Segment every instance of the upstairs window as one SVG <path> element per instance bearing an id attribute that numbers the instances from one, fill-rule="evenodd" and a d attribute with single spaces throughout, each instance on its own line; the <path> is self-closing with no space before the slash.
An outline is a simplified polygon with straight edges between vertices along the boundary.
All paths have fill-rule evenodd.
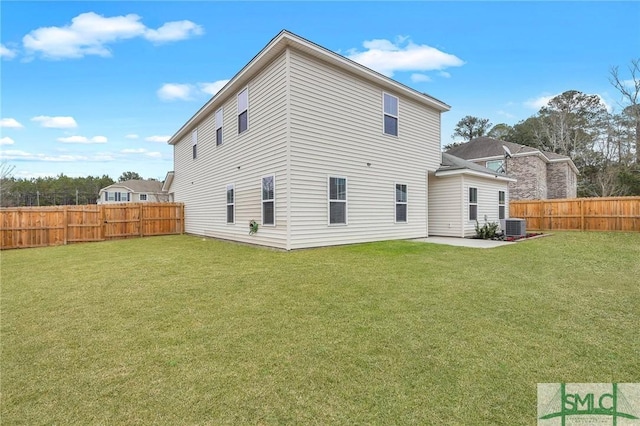
<path id="1" fill-rule="evenodd" d="M 223 142 L 223 109 L 221 108 L 216 112 L 215 116 L 216 138 L 216 145 L 221 145 Z"/>
<path id="2" fill-rule="evenodd" d="M 262 225 L 275 225 L 275 175 L 271 175 L 262 178 Z"/>
<path id="3" fill-rule="evenodd" d="M 192 132 L 192 155 L 193 159 L 196 159 L 197 157 L 197 129 Z"/>
<path id="4" fill-rule="evenodd" d="M 499 219 L 505 219 L 506 195 L 505 191 L 499 191 Z"/>
<path id="5" fill-rule="evenodd" d="M 147 201 L 147 194 L 140 194 L 139 197 L 140 201 Z"/>
<path id="6" fill-rule="evenodd" d="M 478 204 L 477 192 L 477 188 L 471 187 L 469 189 L 469 220 L 472 221 L 476 221 L 477 219 Z"/>
<path id="7" fill-rule="evenodd" d="M 398 98 L 383 92 L 383 109 L 384 131 L 385 134 L 396 136 L 398 135 Z"/>
<path id="8" fill-rule="evenodd" d="M 504 166 L 504 160 L 492 160 L 486 162 L 486 167 L 496 172 L 497 173 L 505 174 L 506 172 Z"/>
<path id="9" fill-rule="evenodd" d="M 245 88 L 243 91 L 238 94 L 238 133 L 242 133 L 248 129 L 248 89 Z"/>
<path id="10" fill-rule="evenodd" d="M 329 177 L 329 224 L 347 224 L 347 189 L 346 178 L 334 177 Z"/>
<path id="11" fill-rule="evenodd" d="M 407 184 L 395 184 L 395 207 L 396 205 L 395 222 L 398 223 L 407 223 Z"/>
<path id="12" fill-rule="evenodd" d="M 228 224 L 235 224 L 235 191 L 234 184 L 228 184 L 226 191 L 226 198 L 227 212 L 226 214 L 227 218 L 226 220 Z"/>

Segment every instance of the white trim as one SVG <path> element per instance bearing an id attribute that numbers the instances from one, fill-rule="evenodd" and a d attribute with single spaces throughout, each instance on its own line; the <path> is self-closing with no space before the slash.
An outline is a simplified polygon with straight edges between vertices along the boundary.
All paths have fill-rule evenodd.
<path id="1" fill-rule="evenodd" d="M 467 199 L 468 209 L 467 222 L 474 222 L 478 220 L 478 187 L 474 186 L 469 186 L 467 192 Z M 475 205 L 476 207 L 476 218 L 471 220 L 470 216 L 471 206 L 472 206 Z M 471 190 L 475 188 L 475 202 L 470 201 L 471 195 Z"/>
<path id="2" fill-rule="evenodd" d="M 506 219 L 507 218 L 507 214 L 506 205 L 507 207 L 506 200 L 506 190 L 498 190 L 498 220 Z M 502 219 L 500 216 L 500 207 L 504 207 L 504 216 Z M 500 193 L 504 193 L 504 201 L 502 204 L 500 201 Z"/>
<path id="3" fill-rule="evenodd" d="M 408 218 L 409 218 L 408 204 L 409 204 L 408 188 L 408 184 L 404 183 L 394 182 L 394 224 L 408 224 L 409 222 Z M 405 221 L 397 221 L 397 207 L 400 203 L 401 206 L 402 204 L 406 206 L 406 217 Z M 405 190 L 406 202 L 401 202 L 397 201 L 397 185 L 401 185 L 405 186 Z"/>
<path id="4" fill-rule="evenodd" d="M 337 226 L 344 226 L 348 225 L 348 181 L 347 177 L 339 175 L 328 175 L 327 178 L 327 224 L 332 227 Z M 330 184 L 331 178 L 338 179 L 344 179 L 345 183 L 345 200 L 332 200 L 330 197 L 331 193 L 331 189 Z M 343 202 L 345 205 L 345 223 L 331 223 L 331 213 L 330 208 L 331 202 Z"/>
<path id="5" fill-rule="evenodd" d="M 236 184 L 232 183 L 226 185 L 225 196 L 225 223 L 228 225 L 234 225 L 235 223 L 236 210 L 235 207 L 236 203 L 235 202 L 236 196 L 235 185 Z M 233 206 L 233 221 L 231 222 L 228 221 L 228 208 L 230 205 Z M 228 193 L 230 188 L 233 192 L 233 200 L 230 204 L 228 201 Z"/>
<path id="6" fill-rule="evenodd" d="M 444 177 L 463 174 L 476 176 L 488 179 L 495 179 L 503 181 L 512 182 L 516 182 L 517 179 L 506 176 L 498 176 L 473 170 L 467 169 L 457 169 L 453 170 L 446 170 L 436 171 L 435 174 L 436 177 Z"/>
<path id="7" fill-rule="evenodd" d="M 260 181 L 261 185 L 261 222 L 262 226 L 276 227 L 276 184 L 275 173 L 263 176 L 262 176 Z M 266 200 L 263 198 L 264 194 L 263 189 L 264 179 L 270 177 L 273 179 L 273 198 Z M 264 202 L 273 202 L 273 224 L 264 224 Z"/>

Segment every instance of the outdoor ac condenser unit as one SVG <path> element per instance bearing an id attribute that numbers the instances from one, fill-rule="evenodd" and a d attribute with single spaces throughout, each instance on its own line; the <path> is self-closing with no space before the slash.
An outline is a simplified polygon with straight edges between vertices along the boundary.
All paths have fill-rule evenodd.
<path id="1" fill-rule="evenodd" d="M 521 237 L 526 236 L 526 221 L 523 219 L 506 219 L 505 222 L 504 232 L 506 237 Z"/>

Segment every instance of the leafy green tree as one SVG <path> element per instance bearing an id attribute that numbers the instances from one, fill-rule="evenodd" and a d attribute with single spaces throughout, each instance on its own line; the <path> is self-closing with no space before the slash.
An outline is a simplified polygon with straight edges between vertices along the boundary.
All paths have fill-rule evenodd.
<path id="1" fill-rule="evenodd" d="M 509 133 L 514 129 L 510 126 L 504 123 L 500 123 L 495 125 L 490 129 L 486 136 L 496 139 L 502 140 L 509 135 Z"/>
<path id="2" fill-rule="evenodd" d="M 480 118 L 472 116 L 464 116 L 456 125 L 452 138 L 461 137 L 465 142 L 477 137 L 485 136 L 488 130 L 492 125 L 488 119 Z"/>
<path id="3" fill-rule="evenodd" d="M 137 172 L 127 171 L 128 172 L 123 172 L 121 176 L 118 179 L 119 183 L 127 180 L 143 180 L 143 179 Z"/>

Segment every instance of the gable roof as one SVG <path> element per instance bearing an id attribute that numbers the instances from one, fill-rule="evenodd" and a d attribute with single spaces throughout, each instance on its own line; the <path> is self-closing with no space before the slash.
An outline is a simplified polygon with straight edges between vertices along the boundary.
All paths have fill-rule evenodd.
<path id="1" fill-rule="evenodd" d="M 429 106 L 441 112 L 449 111 L 450 106 L 435 98 L 415 90 L 341 55 L 303 38 L 287 30 L 282 30 L 246 65 L 216 94 L 202 107 L 169 139 L 168 143 L 174 145 L 181 139 L 202 119 L 219 108 L 230 95 L 240 91 L 252 78 L 270 62 L 289 47 L 295 48 L 322 61 L 357 75 L 388 90 L 392 90 L 415 101 Z"/>
<path id="2" fill-rule="evenodd" d="M 150 180 L 125 180 L 127 181 L 118 182 L 101 189 L 101 192 L 115 187 L 123 187 L 128 189 L 132 192 L 139 193 L 158 193 L 162 192 L 163 183 L 158 181 Z"/>
<path id="3" fill-rule="evenodd" d="M 505 154 L 503 146 L 507 147 L 513 157 L 531 155 L 536 155 L 542 158 L 544 162 L 567 162 L 577 175 L 579 173 L 577 168 L 570 157 L 550 152 L 542 151 L 536 148 L 492 138 L 488 137 L 477 137 L 468 142 L 452 148 L 446 152 L 450 154 L 468 160 L 486 160 L 503 158 Z"/>
<path id="4" fill-rule="evenodd" d="M 483 177 L 491 177 L 510 182 L 515 182 L 515 179 L 490 169 L 447 153 L 443 152 L 442 155 L 441 167 L 435 173 L 436 176 L 442 176 L 465 173 Z"/>

